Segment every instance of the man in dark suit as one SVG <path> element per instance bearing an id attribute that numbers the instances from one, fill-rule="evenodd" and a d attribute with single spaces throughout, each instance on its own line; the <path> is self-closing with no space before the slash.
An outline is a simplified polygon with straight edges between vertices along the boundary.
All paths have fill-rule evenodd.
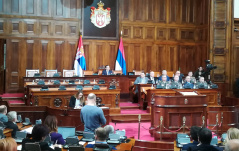
<path id="1" fill-rule="evenodd" d="M 176 74 L 179 78 L 179 82 L 182 82 L 183 74 L 180 74 L 182 73 L 178 70 L 177 72 L 176 70 L 175 76 Z"/>
<path id="2" fill-rule="evenodd" d="M 184 151 L 188 150 L 189 147 L 193 147 L 198 145 L 199 144 L 198 137 L 198 133 L 201 128 L 196 126 L 192 126 L 190 130 L 190 133 L 192 140 L 193 138 L 193 142 L 188 144 L 183 145 L 182 150 L 186 150 Z"/>
<path id="3" fill-rule="evenodd" d="M 107 65 L 105 66 L 105 70 L 102 71 L 102 75 L 112 75 L 113 73 L 111 69 L 110 71 L 110 67 L 111 66 Z"/>
<path id="4" fill-rule="evenodd" d="M 174 79 L 171 83 L 170 88 L 173 89 L 182 89 L 182 84 L 179 80 L 179 76 L 175 75 L 174 78 Z"/>
<path id="5" fill-rule="evenodd" d="M 157 79 L 160 81 L 162 81 L 162 76 L 165 75 L 166 75 L 167 81 L 171 80 L 170 79 L 168 75 L 167 77 L 167 71 L 166 70 L 162 70 L 162 75 Z"/>
<path id="6" fill-rule="evenodd" d="M 157 77 L 154 77 L 154 72 L 152 71 L 150 71 L 150 73 L 148 77 L 149 78 L 147 79 L 152 81 L 152 84 L 156 84 Z"/>
<path id="7" fill-rule="evenodd" d="M 17 114 L 15 111 L 10 111 L 10 113 L 9 111 L 7 115 L 8 119 L 8 122 L 5 122 L 4 125 L 7 126 L 5 127 L 13 130 L 11 134 L 13 138 L 15 137 L 16 133 L 16 131 L 19 131 L 19 129 L 17 125 L 16 126 Z"/>
<path id="8" fill-rule="evenodd" d="M 212 139 L 212 133 L 209 129 L 205 128 L 201 128 L 203 129 L 200 129 L 198 134 L 200 143 L 198 146 L 189 147 L 189 149 L 187 150 L 192 151 L 220 151 L 220 149 L 215 147 L 211 145 L 210 144 L 210 143 Z"/>
<path id="9" fill-rule="evenodd" d="M 145 74 L 143 71 L 140 75 L 140 77 L 137 77 L 134 83 L 135 84 L 146 84 L 148 82 L 148 78 L 144 76 L 146 75 Z"/>

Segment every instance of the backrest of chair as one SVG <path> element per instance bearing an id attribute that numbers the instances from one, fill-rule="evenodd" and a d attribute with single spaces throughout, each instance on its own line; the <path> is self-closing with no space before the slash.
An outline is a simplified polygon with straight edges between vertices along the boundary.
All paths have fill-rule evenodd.
<path id="1" fill-rule="evenodd" d="M 87 75 L 93 75 L 93 71 L 89 70 L 86 70 L 82 72 L 84 73 L 82 74 Z"/>
<path id="2" fill-rule="evenodd" d="M 35 72 L 36 73 L 39 73 L 39 69 L 34 69 L 30 70 L 26 69 L 26 77 L 34 77 Z"/>
<path id="3" fill-rule="evenodd" d="M 142 70 L 134 70 L 132 71 L 136 74 L 134 75 L 140 75 L 142 72 Z"/>
<path id="4" fill-rule="evenodd" d="M 75 74 L 75 70 L 64 70 L 63 68 L 63 77 L 73 77 Z"/>
<path id="5" fill-rule="evenodd" d="M 25 146 L 25 151 L 41 151 L 41 149 L 39 143 L 26 143 Z"/>
<path id="6" fill-rule="evenodd" d="M 145 151 L 146 148 L 146 150 L 155 151 L 173 151 L 174 149 L 174 142 L 169 142 L 153 141 L 149 141 L 137 140 L 136 139 L 135 144 L 132 151 L 143 151 L 143 150 Z"/>
<path id="7" fill-rule="evenodd" d="M 102 75 L 102 73 L 104 69 L 98 69 L 98 75 Z"/>
<path id="8" fill-rule="evenodd" d="M 53 77 L 54 74 L 57 73 L 57 70 L 45 70 L 45 77 Z"/>
<path id="9" fill-rule="evenodd" d="M 122 74 L 122 70 L 113 70 L 113 74 L 116 74 L 114 75 L 118 74 Z"/>
<path id="10" fill-rule="evenodd" d="M 154 77 L 159 77 L 161 74 L 161 72 L 154 72 Z"/>
<path id="11" fill-rule="evenodd" d="M 174 73 L 174 71 L 167 71 L 167 75 L 170 77 L 173 77 Z"/>

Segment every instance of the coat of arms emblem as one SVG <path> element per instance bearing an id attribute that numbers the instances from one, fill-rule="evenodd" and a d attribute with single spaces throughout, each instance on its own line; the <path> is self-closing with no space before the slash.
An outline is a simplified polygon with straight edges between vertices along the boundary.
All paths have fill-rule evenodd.
<path id="1" fill-rule="evenodd" d="M 111 19 L 110 14 L 111 9 L 109 7 L 106 9 L 103 8 L 104 5 L 105 4 L 100 1 L 101 2 L 97 3 L 98 7 L 97 10 L 95 7 L 91 7 L 91 15 L 90 17 L 91 21 L 96 27 L 101 28 L 105 27 L 106 26 L 110 23 Z"/>

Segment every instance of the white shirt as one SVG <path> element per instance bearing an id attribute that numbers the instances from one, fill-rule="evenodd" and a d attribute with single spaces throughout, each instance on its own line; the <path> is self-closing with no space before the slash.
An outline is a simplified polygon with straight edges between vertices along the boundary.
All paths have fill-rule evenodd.
<path id="1" fill-rule="evenodd" d="M 77 106 L 75 107 L 80 106 L 81 102 L 80 104 L 80 100 L 76 99 L 75 106 Z"/>

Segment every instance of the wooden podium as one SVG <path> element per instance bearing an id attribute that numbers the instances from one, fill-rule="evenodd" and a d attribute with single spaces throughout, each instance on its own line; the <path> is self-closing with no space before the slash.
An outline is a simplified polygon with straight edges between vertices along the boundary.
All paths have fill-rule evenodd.
<path id="1" fill-rule="evenodd" d="M 202 118 L 204 115 L 205 119 L 205 123 L 206 125 L 207 117 L 206 115 L 207 111 L 207 103 L 206 96 L 195 92 L 198 95 L 184 95 L 177 91 L 175 96 L 154 96 L 154 97 L 151 102 L 151 124 L 150 133 L 154 136 L 155 140 L 159 139 L 161 133 L 163 139 L 175 139 L 177 133 L 182 133 L 183 131 L 182 125 L 183 126 L 184 125 L 185 130 L 190 128 L 192 126 L 202 126 Z M 162 125 L 160 129 L 160 127 L 161 121 L 162 119 Z M 183 91 L 187 92 L 187 90 Z"/>

